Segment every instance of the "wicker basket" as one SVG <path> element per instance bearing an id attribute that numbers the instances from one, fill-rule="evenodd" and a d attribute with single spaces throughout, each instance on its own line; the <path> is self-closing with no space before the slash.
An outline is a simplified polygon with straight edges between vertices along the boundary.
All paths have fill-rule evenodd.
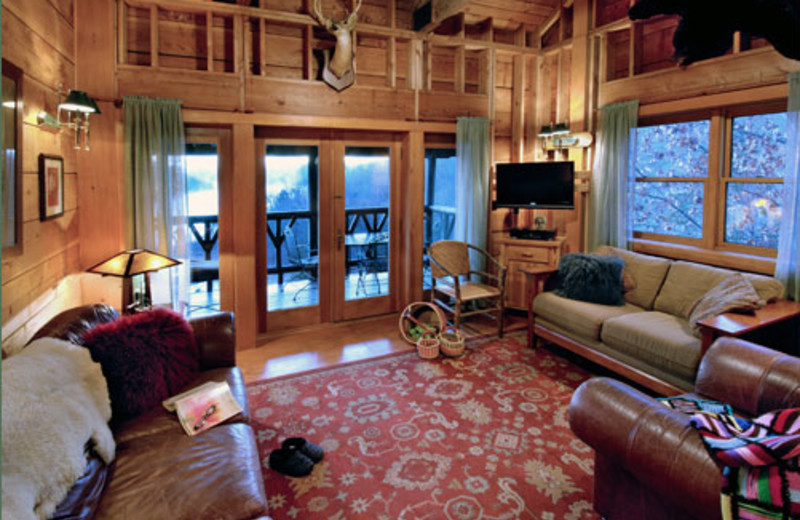
<path id="1" fill-rule="evenodd" d="M 441 351 L 445 356 L 454 357 L 462 356 L 465 351 L 464 336 L 459 330 L 452 327 L 447 327 L 439 334 L 440 348 Z"/>
<path id="2" fill-rule="evenodd" d="M 424 333 L 420 339 L 416 343 L 418 355 L 424 359 L 434 359 L 438 357 L 439 353 L 440 341 L 434 334 L 428 333 Z"/>
<path id="3" fill-rule="evenodd" d="M 412 334 L 412 330 L 416 327 L 424 329 L 425 333 L 429 333 L 435 336 L 446 326 L 446 319 L 443 312 L 437 305 L 426 302 L 416 302 L 407 306 L 404 311 L 400 314 L 399 323 L 399 330 L 402 337 L 408 342 L 415 345 L 421 337 Z"/>

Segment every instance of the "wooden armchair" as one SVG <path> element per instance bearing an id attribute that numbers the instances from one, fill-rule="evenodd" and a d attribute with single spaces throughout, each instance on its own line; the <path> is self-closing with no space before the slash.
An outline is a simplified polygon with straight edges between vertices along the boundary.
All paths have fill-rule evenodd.
<path id="1" fill-rule="evenodd" d="M 460 328 L 462 317 L 495 312 L 499 337 L 503 336 L 503 321 L 506 268 L 487 252 L 481 248 L 462 242 L 445 240 L 433 243 L 429 249 L 432 279 L 431 301 L 452 315 L 455 327 Z M 480 254 L 494 264 L 498 274 L 496 275 L 481 271 L 472 271 L 470 265 L 470 250 Z M 464 311 L 464 303 L 490 302 L 488 307 Z M 471 280 L 473 275 L 481 276 L 492 284 L 483 283 Z"/>

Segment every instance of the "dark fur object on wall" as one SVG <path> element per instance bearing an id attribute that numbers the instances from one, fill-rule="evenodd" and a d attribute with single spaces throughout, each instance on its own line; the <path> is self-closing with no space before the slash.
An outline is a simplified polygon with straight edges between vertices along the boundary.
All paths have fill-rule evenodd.
<path id="1" fill-rule="evenodd" d="M 629 9 L 629 17 L 633 20 L 645 19 L 660 14 L 678 14 L 681 18 L 673 39 L 674 55 L 683 67 L 695 62 L 725 54 L 732 46 L 734 32 L 739 31 L 753 36 L 766 38 L 781 54 L 791 59 L 800 60 L 800 0 L 641 0 Z"/>

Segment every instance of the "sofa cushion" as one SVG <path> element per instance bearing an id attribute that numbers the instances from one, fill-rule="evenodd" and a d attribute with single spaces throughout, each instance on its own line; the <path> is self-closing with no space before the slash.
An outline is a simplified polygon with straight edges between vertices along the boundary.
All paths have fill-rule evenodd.
<path id="1" fill-rule="evenodd" d="M 705 294 L 731 275 L 737 271 L 700 264 L 682 261 L 676 261 L 672 265 L 655 302 L 654 309 L 663 312 L 688 319 L 694 306 Z M 749 273 L 744 273 L 745 278 L 752 284 L 761 298 L 766 301 L 772 301 L 781 296 L 783 292 L 783 285 L 777 280 L 771 277 Z"/>
<path id="2" fill-rule="evenodd" d="M 175 413 L 166 412 L 162 405 L 148 411 L 141 415 L 116 425 L 114 429 L 115 438 L 118 443 L 124 443 L 138 437 L 163 433 L 169 431 L 176 435 L 185 435 Z M 245 384 L 240 369 L 235 367 L 204 371 L 200 373 L 178 393 L 194 388 L 210 381 L 227 382 L 234 396 L 242 407 L 243 412 L 229 419 L 225 423 L 245 422 L 249 423 L 250 418 Z"/>
<path id="3" fill-rule="evenodd" d="M 621 306 L 610 306 L 578 301 L 562 297 L 552 292 L 546 292 L 537 296 L 534 302 L 534 314 L 540 316 L 549 321 L 580 336 L 599 341 L 602 326 L 607 319 L 624 315 L 643 312 L 641 308 L 628 304 Z"/>
<path id="4" fill-rule="evenodd" d="M 100 363 L 107 382 L 113 411 L 112 420 L 116 422 L 134 417 L 160 405 L 162 400 L 177 393 L 195 376 L 199 367 L 197 349 L 192 328 L 181 315 L 164 309 L 156 309 L 151 311 L 125 316 L 113 322 L 97 326 L 85 334 L 85 340 L 94 360 Z"/>
<path id="5" fill-rule="evenodd" d="M 608 246 L 601 246 L 594 250 L 594 254 L 611 255 L 621 258 L 625 261 L 624 272 L 633 279 L 633 288 L 625 293 L 624 297 L 627 302 L 647 310 L 651 310 L 654 302 L 672 261 L 667 259 L 633 252 Z"/>
<path id="6" fill-rule="evenodd" d="M 655 367 L 674 374 L 683 379 L 693 380 L 700 360 L 700 340 L 693 335 L 687 320 L 673 315 L 660 312 L 648 312 L 610 318 L 604 322 L 601 333 L 601 340 L 610 347 L 614 348 L 625 354 L 642 360 Z"/>
<path id="7" fill-rule="evenodd" d="M 558 286 L 555 292 L 559 295 L 570 299 L 599 304 L 620 306 L 625 304 L 623 297 L 623 277 L 622 273 L 624 261 L 618 257 L 607 255 L 590 255 L 579 253 L 570 253 L 560 259 L 558 267 Z"/>
<path id="8" fill-rule="evenodd" d="M 249 425 L 238 423 L 217 426 L 196 436 L 178 435 L 152 435 L 140 437 L 118 445 L 117 457 L 111 469 L 111 477 L 101 500 L 96 520 L 124 519 L 129 520 L 169 519 L 174 520 L 235 520 L 266 515 L 266 500 L 254 434 Z"/>

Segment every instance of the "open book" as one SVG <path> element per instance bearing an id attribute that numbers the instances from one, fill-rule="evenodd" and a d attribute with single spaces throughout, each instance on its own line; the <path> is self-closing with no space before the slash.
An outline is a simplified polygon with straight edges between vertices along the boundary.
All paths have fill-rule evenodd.
<path id="1" fill-rule="evenodd" d="M 208 382 L 163 401 L 163 406 L 169 411 L 175 411 L 181 425 L 189 436 L 195 435 L 220 423 L 243 411 L 241 406 L 233 395 L 227 382 Z"/>

